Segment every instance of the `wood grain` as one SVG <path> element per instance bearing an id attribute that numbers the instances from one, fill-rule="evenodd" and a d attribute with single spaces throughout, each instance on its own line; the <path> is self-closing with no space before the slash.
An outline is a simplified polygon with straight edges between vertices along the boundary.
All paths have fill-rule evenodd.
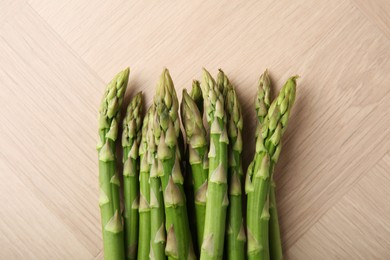
<path id="1" fill-rule="evenodd" d="M 356 0 L 352 0 L 356 5 L 372 22 L 375 25 L 380 29 L 381 29 L 388 39 L 390 39 L 390 1 L 382 0 L 372 1 Z"/>
<path id="2" fill-rule="evenodd" d="M 320 259 L 324 258 L 331 259 L 388 259 L 390 256 L 390 222 L 384 216 L 390 215 L 390 193 L 389 189 L 390 181 L 389 175 L 390 163 L 390 155 L 388 152 L 357 184 L 316 223 L 290 250 L 288 254 L 293 259 Z"/>
<path id="3" fill-rule="evenodd" d="M 96 108 L 100 99 L 99 89 L 104 88 L 104 83 L 92 74 L 90 70 L 47 25 L 30 6 L 26 5 L 15 16 L 4 24 L 0 33 L 0 60 L 3 65 L 0 71 L 0 80 L 2 88 L 0 99 L 2 106 L 0 132 L 1 162 L 6 168 L 1 171 L 1 204 L 5 210 L 0 210 L 0 229 L 2 234 L 0 242 L 2 248 L 14 248 L 9 252 L 0 252 L 1 258 L 16 259 L 21 255 L 25 258 L 56 259 L 62 258 L 87 259 L 97 254 L 101 247 L 99 210 L 97 206 L 97 173 L 95 144 L 96 122 Z"/>
<path id="4" fill-rule="evenodd" d="M 96 121 L 98 104 L 105 85 L 117 71 L 127 66 L 132 67 L 127 101 L 136 91 L 143 90 L 147 105 L 151 101 L 158 77 L 163 67 L 170 69 L 179 97 L 183 88 L 190 87 L 192 79 L 199 77 L 203 65 L 215 74 L 219 67 L 223 68 L 237 88 L 243 106 L 246 132 L 245 138 L 244 165 L 248 165 L 254 149 L 253 144 L 255 119 L 253 103 L 258 77 L 265 68 L 269 68 L 274 85 L 274 96 L 290 75 L 299 73 L 297 100 L 284 142 L 282 155 L 276 170 L 277 194 L 284 249 L 288 259 L 387 259 L 390 251 L 389 201 L 390 139 L 390 25 L 388 1 L 333 0 L 327 1 L 282 0 L 278 1 L 154 1 L 109 1 L 72 0 L 64 2 L 44 0 L 20 0 L 0 2 L 0 101 L 2 105 L 0 116 L 0 233 L 0 259 L 103 259 L 97 194 Z"/>

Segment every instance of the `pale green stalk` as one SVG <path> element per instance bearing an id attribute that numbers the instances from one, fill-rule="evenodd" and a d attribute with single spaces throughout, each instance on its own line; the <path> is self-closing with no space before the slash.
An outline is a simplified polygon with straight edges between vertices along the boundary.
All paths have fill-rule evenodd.
<path id="1" fill-rule="evenodd" d="M 149 126 L 149 122 L 154 112 L 154 106 L 151 106 L 148 111 L 143 121 L 142 132 L 142 136 L 139 150 L 140 160 L 140 174 L 139 179 L 140 183 L 139 212 L 139 229 L 138 250 L 138 254 L 137 256 L 139 260 L 148 259 L 150 251 L 150 239 L 151 235 L 150 228 L 151 221 L 150 216 L 150 187 L 149 182 L 150 166 L 148 162 L 149 155 L 149 151 L 147 139 Z"/>
<path id="2" fill-rule="evenodd" d="M 157 88 L 154 103 L 156 107 L 156 118 L 155 116 L 153 131 L 157 146 L 157 158 L 161 164 L 162 170 L 160 174 L 164 200 L 166 223 L 167 239 L 165 251 L 166 255 L 173 259 L 194 259 L 195 257 L 192 244 L 186 205 L 186 199 L 183 187 L 183 177 L 180 164 L 181 156 L 180 149 L 178 145 L 178 139 L 180 135 L 180 124 L 178 114 L 178 101 L 172 80 L 167 69 L 165 69 L 162 74 Z"/>
<path id="3" fill-rule="evenodd" d="M 269 259 L 268 239 L 268 226 L 262 229 L 261 222 L 269 220 L 268 203 L 267 197 L 268 195 L 268 186 L 270 174 L 269 172 L 270 164 L 269 156 L 267 152 L 259 151 L 256 154 L 254 159 L 248 169 L 245 188 L 247 193 L 247 235 L 248 239 L 247 254 L 248 259 Z"/>
<path id="4" fill-rule="evenodd" d="M 227 217 L 227 225 L 226 250 L 228 259 L 237 260 L 245 259 L 245 246 L 246 238 L 242 210 L 242 194 L 241 185 L 243 178 L 241 152 L 242 154 L 242 136 L 243 120 L 240 106 L 237 95 L 234 88 L 222 70 L 219 70 L 217 83 L 220 90 L 226 93 L 226 98 L 225 107 L 228 123 L 229 149 L 228 171 L 229 195 L 229 202 Z"/>
<path id="5" fill-rule="evenodd" d="M 207 120 L 210 126 L 210 146 L 208 155 L 209 159 L 209 168 L 206 207 L 205 224 L 203 240 L 200 259 L 222 259 L 224 247 L 225 227 L 227 207 L 229 203 L 227 189 L 228 144 L 229 142 L 226 126 L 226 117 L 224 109 L 224 98 L 210 74 L 204 68 L 202 82 L 201 86 L 204 100 L 204 104 Z"/>
<path id="6" fill-rule="evenodd" d="M 275 186 L 275 182 L 273 180 L 271 183 L 269 197 L 270 195 L 270 204 L 269 209 L 270 213 L 269 228 L 269 237 L 270 255 L 270 259 L 275 260 L 282 260 L 283 258 L 282 244 L 278 217 L 276 202 Z"/>
<path id="7" fill-rule="evenodd" d="M 272 104 L 269 110 L 274 116 L 279 114 L 282 115 L 279 120 L 281 131 L 281 135 L 279 140 L 272 139 L 266 140 L 265 145 L 271 156 L 271 182 L 269 194 L 270 206 L 269 236 L 270 258 L 279 260 L 283 259 L 282 245 L 278 217 L 276 204 L 275 183 L 273 180 L 274 168 L 278 160 L 282 148 L 281 138 L 285 131 L 286 131 L 288 122 L 292 107 L 295 101 L 296 87 L 296 80 L 299 76 L 294 76 L 288 79 L 278 96 L 276 101 L 277 105 L 274 111 L 273 110 Z"/>
<path id="8" fill-rule="evenodd" d="M 206 195 L 207 187 L 208 167 L 207 148 L 206 131 L 204 127 L 201 115 L 194 100 L 189 96 L 186 90 L 183 90 L 183 96 L 181 104 L 181 115 L 186 135 L 187 145 L 187 152 L 190 169 L 187 169 L 187 173 L 191 173 L 193 184 L 193 189 L 195 196 L 195 208 L 196 228 L 198 244 L 199 248 L 202 245 L 204 228 L 206 207 Z"/>
<path id="9" fill-rule="evenodd" d="M 296 77 L 292 77 L 287 82 L 280 92 L 278 96 L 272 103 L 264 120 L 261 131 L 258 135 L 256 142 L 256 153 L 255 158 L 248 169 L 246 181 L 246 191 L 248 194 L 247 219 L 248 241 L 248 250 L 247 248 L 248 259 L 270 259 L 269 246 L 269 242 L 268 228 L 270 215 L 269 210 L 269 188 L 275 163 L 280 154 L 281 146 L 280 140 L 287 125 L 288 117 L 290 113 L 290 109 L 295 99 L 295 81 Z"/>
<path id="10" fill-rule="evenodd" d="M 261 231 L 260 223 L 262 218 L 267 219 L 267 208 L 263 209 L 266 205 L 266 198 L 268 191 L 267 183 L 268 177 L 268 172 L 267 165 L 269 165 L 269 157 L 264 150 L 260 150 L 259 147 L 263 146 L 263 137 L 266 137 L 267 133 L 263 134 L 262 130 L 267 129 L 266 122 L 266 118 L 270 104 L 270 90 L 271 84 L 267 69 L 260 77 L 258 85 L 258 90 L 255 102 L 256 111 L 258 119 L 256 134 L 256 152 L 252 162 L 248 168 L 245 187 L 247 195 L 247 229 L 248 241 L 247 252 L 248 258 L 256 259 L 261 257 L 261 254 L 265 255 L 264 259 L 268 259 L 268 242 L 260 239 L 263 232 L 263 237 L 268 234 L 268 230 Z M 256 176 L 252 176 L 254 172 L 257 172 Z M 261 164 L 263 160 L 265 164 Z M 262 217 L 263 210 L 264 212 Z"/>
<path id="11" fill-rule="evenodd" d="M 151 238 L 150 243 L 151 245 L 149 258 L 158 260 L 162 259 L 166 259 L 165 253 L 166 237 L 164 215 L 164 206 L 162 189 L 160 177 L 163 172 L 161 161 L 157 160 L 157 148 L 155 132 L 155 126 L 152 127 L 149 127 L 147 136 L 149 153 L 149 164 L 151 165 L 150 174 L 150 203 L 151 225 Z M 153 125 L 156 119 L 157 115 L 155 110 L 149 121 L 150 125 Z"/>
<path id="12" fill-rule="evenodd" d="M 126 259 L 136 259 L 138 242 L 138 216 L 139 194 L 139 169 L 138 152 L 141 135 L 141 126 L 142 120 L 141 116 L 142 112 L 142 94 L 140 91 L 132 100 L 128 106 L 125 118 L 123 119 L 122 130 L 123 165 L 123 184 L 124 212 L 123 212 L 125 231 L 125 239 Z"/>
<path id="13" fill-rule="evenodd" d="M 120 121 L 120 111 L 122 107 L 123 97 L 126 90 L 129 74 L 129 69 L 127 68 L 114 77 L 107 87 L 99 110 L 99 142 L 97 146 L 99 159 L 99 185 L 100 187 L 99 202 L 101 213 L 102 230 L 103 234 L 104 258 L 107 260 L 125 259 L 125 252 L 122 221 L 120 203 L 120 196 L 119 189 L 120 183 L 116 166 L 115 146 L 118 135 L 118 124 Z"/>

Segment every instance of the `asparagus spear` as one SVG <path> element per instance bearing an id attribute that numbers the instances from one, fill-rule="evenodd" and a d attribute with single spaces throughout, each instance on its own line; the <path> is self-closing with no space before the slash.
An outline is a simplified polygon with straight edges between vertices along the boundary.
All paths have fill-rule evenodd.
<path id="1" fill-rule="evenodd" d="M 229 199 L 230 203 L 228 207 L 227 226 L 227 235 L 226 239 L 227 255 L 227 259 L 244 259 L 245 255 L 245 244 L 246 238 L 242 212 L 242 197 L 241 184 L 243 176 L 241 155 L 242 149 L 242 134 L 243 122 L 240 104 L 235 90 L 222 70 L 220 70 L 218 74 L 218 79 L 217 81 L 220 89 L 224 90 L 226 94 L 226 100 L 225 107 L 228 123 L 229 149 L 228 172 L 229 194 Z"/>
<path id="2" fill-rule="evenodd" d="M 269 140 L 269 142 L 265 145 L 272 155 L 271 158 L 271 182 L 270 189 L 269 193 L 270 205 L 269 237 L 270 255 L 271 259 L 275 259 L 279 260 L 283 258 L 282 246 L 276 204 L 275 185 L 274 179 L 273 181 L 274 167 L 278 160 L 281 150 L 282 144 L 280 139 L 278 144 L 276 140 Z M 272 105 L 270 108 L 270 113 L 277 114 L 279 113 L 284 115 L 279 119 L 279 124 L 281 124 L 281 136 L 283 135 L 287 128 L 288 121 L 291 110 L 295 100 L 296 86 L 296 80 L 299 76 L 293 76 L 286 82 L 281 92 L 278 96 L 276 102 L 279 106 L 276 105 L 275 111 L 272 111 Z M 281 111 L 277 111 L 277 107 L 279 107 Z"/>
<path id="3" fill-rule="evenodd" d="M 167 239 L 165 251 L 166 255 L 171 258 L 186 259 L 194 259 L 195 257 L 192 244 L 188 219 L 186 205 L 186 200 L 183 187 L 183 177 L 180 166 L 180 150 L 178 144 L 178 139 L 180 135 L 180 124 L 178 116 L 178 101 L 172 80 L 167 69 L 164 69 L 157 86 L 156 95 L 154 101 L 156 108 L 157 115 L 154 121 L 153 132 L 158 145 L 157 152 L 157 158 L 161 164 L 162 172 L 160 176 L 161 180 L 164 199 L 166 222 Z"/>
<path id="4" fill-rule="evenodd" d="M 209 73 L 203 68 L 203 77 L 201 86 L 204 100 L 204 105 L 207 120 L 210 126 L 210 147 L 208 155 L 209 159 L 209 168 L 206 207 L 205 224 L 203 241 L 201 249 L 201 259 L 222 259 L 223 253 L 226 216 L 226 211 L 229 204 L 227 190 L 227 164 L 228 158 L 227 154 L 229 141 L 226 128 L 226 117 L 224 109 L 224 100 L 223 95 L 218 88 L 214 80 Z"/>
<path id="5" fill-rule="evenodd" d="M 295 81 L 296 77 L 292 77 L 287 82 L 280 92 L 277 98 L 272 103 L 264 120 L 261 131 L 258 135 L 256 143 L 256 153 L 255 158 L 248 169 L 246 184 L 246 190 L 248 194 L 247 219 L 248 233 L 248 259 L 269 259 L 268 226 L 268 222 L 270 217 L 269 210 L 269 187 L 274 167 L 274 163 L 280 153 L 281 145 L 280 140 L 287 124 L 289 113 L 295 98 Z"/>
<path id="6" fill-rule="evenodd" d="M 126 115 L 123 121 L 122 139 L 123 155 L 123 161 L 124 165 L 123 170 L 123 181 L 124 203 L 124 210 L 123 214 L 125 227 L 125 239 L 126 259 L 136 259 L 138 240 L 138 215 L 139 193 L 139 177 L 138 172 L 139 168 L 138 159 L 138 149 L 141 136 L 142 93 L 140 91 L 132 100 L 128 106 Z"/>
<path id="7" fill-rule="evenodd" d="M 165 252 L 166 237 L 164 221 L 164 214 L 163 197 L 161 185 L 161 181 L 159 177 L 163 174 L 163 171 L 161 161 L 157 160 L 156 155 L 157 151 L 156 138 L 155 134 L 161 131 L 154 131 L 155 126 L 149 128 L 148 133 L 148 146 L 150 153 L 150 163 L 151 167 L 150 174 L 150 204 L 151 212 L 150 210 L 151 218 L 151 238 L 150 259 L 166 259 Z M 150 125 L 153 125 L 157 117 L 156 110 L 153 114 L 150 118 Z"/>
<path id="8" fill-rule="evenodd" d="M 268 157 L 263 149 L 259 149 L 263 146 L 263 134 L 262 129 L 267 130 L 266 119 L 265 121 L 270 103 L 270 85 L 271 85 L 267 69 L 260 77 L 258 87 L 258 92 L 255 103 L 258 120 L 256 135 L 256 152 L 253 160 L 249 167 L 247 172 L 245 188 L 247 195 L 247 222 L 248 244 L 247 250 L 248 258 L 260 258 L 262 252 L 264 251 L 265 259 L 269 258 L 268 253 L 268 245 L 267 241 L 261 241 L 260 219 L 267 193 L 266 187 L 267 176 L 266 165 L 263 165 L 262 172 L 264 176 L 263 177 L 256 173 L 257 176 L 253 176 L 253 172 L 258 173 L 261 168 L 261 161 L 264 160 L 264 164 L 267 164 Z M 267 218 L 267 212 L 265 208 L 263 218 Z M 266 229 L 263 233 L 268 232 Z M 256 190 L 254 185 L 256 183 Z"/>
<path id="9" fill-rule="evenodd" d="M 207 167 L 207 147 L 206 132 L 204 128 L 201 115 L 194 100 L 189 95 L 184 88 L 181 106 L 181 110 L 182 120 L 186 134 L 188 156 L 189 165 L 190 163 L 191 176 L 193 180 L 193 186 L 195 197 L 196 233 L 197 231 L 198 246 L 202 245 L 205 219 L 207 182 L 208 170 L 205 166 Z"/>
<path id="10" fill-rule="evenodd" d="M 115 76 L 113 80 L 107 86 L 99 111 L 99 135 L 100 139 L 97 146 L 99 161 L 99 181 L 100 187 L 99 204 L 100 206 L 104 248 L 104 255 L 105 259 L 125 259 L 124 248 L 123 230 L 120 205 L 119 184 L 120 186 L 115 160 L 115 145 L 118 134 L 118 123 L 120 119 L 120 111 L 122 106 L 123 98 L 127 85 L 129 74 L 128 68 Z"/>
<path id="11" fill-rule="evenodd" d="M 151 117 L 154 112 L 154 106 L 151 106 L 148 110 L 143 122 L 142 132 L 142 136 L 139 150 L 140 160 L 140 174 L 139 179 L 140 183 L 139 212 L 139 228 L 138 251 L 138 259 L 148 259 L 150 251 L 150 236 L 151 238 L 150 227 L 151 222 L 150 217 L 150 191 L 149 180 L 150 166 L 148 162 L 149 150 L 147 140 L 148 131 L 149 127 L 149 122 Z"/>

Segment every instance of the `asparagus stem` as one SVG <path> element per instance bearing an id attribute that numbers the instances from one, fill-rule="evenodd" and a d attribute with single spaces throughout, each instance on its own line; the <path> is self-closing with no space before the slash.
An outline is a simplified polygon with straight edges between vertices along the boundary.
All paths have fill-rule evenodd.
<path id="1" fill-rule="evenodd" d="M 256 144 L 256 153 L 255 158 L 248 170 L 246 185 L 246 190 L 248 194 L 247 218 L 248 236 L 248 259 L 269 259 L 269 241 L 268 228 L 270 215 L 269 212 L 269 188 L 274 166 L 279 156 L 281 148 L 281 138 L 286 128 L 291 108 L 295 98 L 295 82 L 296 76 L 289 79 L 280 92 L 278 96 L 269 107 L 267 115 L 264 120 L 260 133 L 258 133 Z"/>
<path id="2" fill-rule="evenodd" d="M 139 194 L 139 177 L 138 150 L 141 137 L 142 92 L 140 92 L 131 101 L 127 109 L 126 115 L 123 121 L 122 143 L 123 151 L 123 161 L 124 165 L 123 170 L 123 182 L 124 204 L 124 212 L 123 212 L 125 231 L 125 250 L 126 259 L 136 259 L 138 242 L 138 216 Z"/>
<path id="3" fill-rule="evenodd" d="M 138 255 L 138 259 L 148 259 L 150 251 L 150 241 L 151 233 L 150 228 L 151 224 L 150 213 L 150 189 L 149 180 L 150 166 L 148 162 L 149 154 L 149 149 L 147 140 L 149 127 L 149 122 L 151 119 L 154 112 L 154 106 L 151 106 L 148 111 L 143 121 L 142 136 L 139 150 L 140 160 L 140 174 L 139 179 L 140 183 L 139 212 L 139 224 Z"/>
<path id="4" fill-rule="evenodd" d="M 281 238 L 278 217 L 275 193 L 275 184 L 276 183 L 272 182 L 270 188 L 270 209 L 269 207 L 270 212 L 269 233 L 270 256 L 270 259 L 275 260 L 281 260 L 283 259 L 283 255 Z"/>
<path id="5" fill-rule="evenodd" d="M 127 85 L 129 74 L 128 68 L 115 76 L 113 80 L 108 84 L 103 98 L 99 112 L 99 135 L 100 139 L 97 148 L 99 156 L 99 183 L 100 189 L 99 202 L 101 213 L 101 217 L 104 248 L 104 258 L 109 260 L 124 259 L 125 257 L 124 248 L 123 229 L 120 205 L 119 180 L 115 160 L 115 146 L 118 134 L 118 123 L 120 119 L 120 111 L 122 106 L 123 98 Z"/>
<path id="6" fill-rule="evenodd" d="M 296 80 L 299 76 L 294 76 L 289 78 L 283 87 L 277 98 L 278 99 L 272 103 L 276 103 L 274 111 L 272 104 L 269 110 L 269 114 L 274 115 L 274 116 L 280 114 L 279 123 L 278 123 L 281 129 L 280 137 L 276 138 L 270 137 L 265 143 L 267 149 L 271 155 L 271 182 L 269 195 L 270 199 L 270 219 L 269 226 L 270 232 L 269 236 L 270 250 L 270 259 L 283 259 L 282 245 L 281 240 L 279 224 L 276 204 L 275 183 L 273 180 L 274 168 L 279 158 L 282 147 L 281 138 L 287 128 L 290 112 L 295 101 L 296 87 Z M 270 123 L 272 123 L 272 118 L 270 118 Z"/>
<path id="7" fill-rule="evenodd" d="M 228 179 L 229 187 L 229 202 L 227 220 L 227 235 L 226 239 L 227 257 L 229 259 L 244 259 L 245 255 L 245 246 L 246 238 L 242 212 L 242 197 L 241 184 L 243 176 L 241 155 L 242 149 L 242 138 L 241 134 L 243 126 L 243 122 L 240 104 L 235 90 L 222 70 L 220 70 L 218 74 L 218 88 L 226 94 L 226 100 L 225 107 L 228 123 L 229 149 Z"/>
<path id="8" fill-rule="evenodd" d="M 198 238 L 199 238 L 198 232 L 198 228 L 197 219 L 195 197 L 195 188 L 194 184 L 193 173 L 191 169 L 191 165 L 189 159 L 190 152 L 188 142 L 188 134 L 186 134 L 186 146 L 185 153 L 181 153 L 185 155 L 184 167 L 182 167 L 184 175 L 184 190 L 186 198 L 187 214 L 188 215 L 190 228 L 195 256 L 198 258 L 200 253 L 199 248 Z M 194 94 L 197 99 L 197 101 L 203 104 L 202 94 L 199 85 L 197 85 L 195 79 L 193 82 L 193 87 L 190 94 Z M 185 126 L 183 110 L 184 96 L 181 105 L 181 117 L 183 122 L 183 126 L 186 131 Z"/>
<path id="9" fill-rule="evenodd" d="M 165 252 L 166 237 L 164 221 L 164 217 L 163 196 L 161 186 L 161 182 L 159 177 L 162 173 L 162 166 L 160 161 L 158 161 L 156 157 L 157 153 L 157 146 L 154 133 L 154 121 L 156 116 L 156 111 L 154 110 L 149 119 L 149 126 L 153 126 L 148 128 L 147 137 L 147 143 L 149 152 L 148 163 L 151 166 L 149 179 L 150 185 L 150 217 L 151 221 L 150 226 L 151 231 L 150 244 L 151 245 L 149 259 L 166 259 Z"/>
<path id="10" fill-rule="evenodd" d="M 269 214 L 267 214 L 267 207 L 264 207 L 268 192 L 267 182 L 269 178 L 269 155 L 265 152 L 260 152 L 255 155 L 254 160 L 248 170 L 248 174 L 246 182 L 247 200 L 247 224 L 248 246 L 247 251 L 248 259 L 268 259 L 267 255 L 268 249 L 268 240 L 264 240 L 265 234 L 268 238 L 268 225 L 265 229 L 261 229 L 261 222 L 266 220 Z M 249 179 L 252 178 L 252 181 Z"/>
<path id="11" fill-rule="evenodd" d="M 208 183 L 206 204 L 205 227 L 200 259 L 222 259 L 223 253 L 227 205 L 229 204 L 227 190 L 227 166 L 228 156 L 227 154 L 229 141 L 226 128 L 226 117 L 224 109 L 224 100 L 223 95 L 218 88 L 214 80 L 209 73 L 203 68 L 202 90 L 207 120 L 210 126 L 210 147 L 208 155 L 209 159 L 209 166 Z"/>
<path id="12" fill-rule="evenodd" d="M 256 110 L 258 121 L 256 133 L 256 152 L 252 162 L 248 168 L 245 187 L 247 195 L 247 219 L 248 245 L 247 250 L 248 258 L 256 259 L 260 257 L 262 251 L 268 251 L 268 245 L 267 241 L 261 241 L 260 219 L 267 193 L 266 181 L 267 181 L 269 173 L 264 168 L 268 168 L 264 164 L 263 168 L 263 176 L 258 173 L 262 166 L 262 161 L 264 160 L 266 164 L 269 164 L 269 158 L 266 154 L 265 149 L 260 149 L 263 145 L 266 135 L 263 131 L 267 130 L 266 122 L 266 118 L 270 104 L 270 90 L 271 84 L 267 69 L 260 77 L 258 85 L 258 90 L 255 102 Z M 268 230 L 263 230 L 263 233 L 267 234 Z M 267 217 L 266 210 L 263 218 Z M 253 176 L 255 172 L 257 176 Z M 263 254 L 267 256 L 267 252 Z"/>
<path id="13" fill-rule="evenodd" d="M 178 139 L 180 135 L 180 125 L 178 115 L 178 101 L 172 80 L 167 69 L 165 69 L 162 74 L 157 88 L 154 103 L 156 107 L 156 116 L 154 120 L 153 134 L 158 145 L 157 153 L 157 157 L 162 169 L 160 175 L 163 193 L 165 210 L 166 221 L 167 241 L 165 251 L 166 255 L 175 259 L 194 259 L 195 257 L 192 244 L 186 206 L 186 199 L 183 187 L 183 176 L 181 170 L 180 160 L 181 156 L 180 149 L 178 145 Z"/>
<path id="14" fill-rule="evenodd" d="M 181 111 L 182 119 L 186 135 L 188 153 L 188 159 L 190 166 L 189 172 L 192 178 L 195 197 L 195 206 L 196 228 L 198 242 L 198 246 L 202 246 L 205 219 L 206 203 L 207 179 L 208 174 L 207 163 L 207 154 L 206 152 L 207 148 L 206 131 L 204 127 L 201 115 L 194 100 L 189 96 L 186 90 L 183 90 L 183 97 L 181 105 Z"/>
<path id="15" fill-rule="evenodd" d="M 163 196 L 161 188 L 161 182 L 159 176 L 162 169 L 157 159 L 154 159 L 151 167 L 150 178 L 150 196 L 151 218 L 151 248 L 150 259 L 166 259 L 165 252 L 166 236 L 165 229 L 163 200 Z"/>

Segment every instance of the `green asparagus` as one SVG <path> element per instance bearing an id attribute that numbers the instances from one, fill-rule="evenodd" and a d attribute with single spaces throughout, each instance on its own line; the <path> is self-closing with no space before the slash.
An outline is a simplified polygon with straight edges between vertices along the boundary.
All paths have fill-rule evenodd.
<path id="1" fill-rule="evenodd" d="M 269 220 L 270 216 L 269 209 L 269 194 L 270 184 L 275 163 L 280 153 L 281 147 L 281 138 L 286 127 L 291 108 L 295 98 L 295 81 L 296 77 L 292 77 L 287 82 L 280 92 L 278 96 L 272 103 L 269 108 L 256 141 L 256 154 L 248 170 L 246 181 L 246 192 L 248 193 L 247 214 L 248 246 L 247 252 L 248 254 L 248 259 L 270 259 L 269 246 L 269 237 L 268 233 L 269 229 Z M 263 119 L 260 117 L 259 122 Z M 262 88 L 260 84 L 259 89 Z"/>
<path id="2" fill-rule="evenodd" d="M 272 180 L 270 188 L 270 194 L 269 192 L 270 200 L 269 209 L 270 213 L 269 228 L 269 239 L 270 255 L 270 259 L 277 260 L 282 260 L 283 258 L 282 244 L 281 240 L 279 224 L 277 209 L 276 205 L 275 182 Z"/>
<path id="3" fill-rule="evenodd" d="M 273 103 L 275 103 L 275 109 L 272 104 L 269 110 L 269 114 L 276 119 L 279 114 L 279 123 L 281 130 L 281 135 L 279 140 L 270 138 L 264 143 L 271 156 L 271 182 L 269 194 L 270 205 L 269 206 L 270 213 L 269 230 L 269 236 L 270 258 L 278 260 L 283 259 L 282 246 L 276 205 L 275 182 L 273 181 L 274 167 L 278 160 L 282 148 L 281 138 L 285 131 L 286 131 L 291 109 L 295 101 L 296 87 L 296 80 L 299 76 L 294 76 L 289 78 L 282 89 L 277 98 Z"/>
<path id="4" fill-rule="evenodd" d="M 261 145 L 263 145 L 263 137 L 262 130 L 267 128 L 265 121 L 270 103 L 270 81 L 267 70 L 260 76 L 258 87 L 258 92 L 255 103 L 258 120 L 256 135 L 256 153 L 252 162 L 248 168 L 246 179 L 245 188 L 247 195 L 247 228 L 248 242 L 247 253 L 249 259 L 259 259 L 262 255 L 264 260 L 269 258 L 268 241 L 261 240 L 261 228 L 260 226 L 261 218 L 267 218 L 267 207 L 264 208 L 268 191 L 266 186 L 268 175 L 267 177 L 268 171 L 267 167 L 268 161 L 268 157 L 264 149 L 260 150 Z M 267 230 L 262 230 L 263 233 L 268 232 Z M 252 176 L 254 172 L 256 172 L 256 176 Z M 263 160 L 265 164 L 261 164 Z M 261 169 L 262 175 L 259 173 Z"/>
<path id="5" fill-rule="evenodd" d="M 161 161 L 157 160 L 156 156 L 157 154 L 156 136 L 155 135 L 154 126 L 149 128 L 148 133 L 148 147 L 150 154 L 150 160 L 149 164 L 151 165 L 150 174 L 150 197 L 151 231 L 151 238 L 150 259 L 166 259 L 165 253 L 166 237 L 164 215 L 163 197 L 161 185 L 161 181 L 159 177 L 163 172 Z M 150 121 L 150 126 L 155 122 L 157 114 L 155 110 Z"/>
<path id="6" fill-rule="evenodd" d="M 183 94 L 181 106 L 181 115 L 186 135 L 188 156 L 188 160 L 190 165 L 190 171 L 193 182 L 193 186 L 195 197 L 195 204 L 196 226 L 198 245 L 202 246 L 205 218 L 206 198 L 208 170 L 207 146 L 206 134 L 201 115 L 194 100 L 189 95 L 186 90 L 183 90 Z"/>
<path id="7" fill-rule="evenodd" d="M 104 257 L 109 260 L 124 259 L 125 257 L 123 230 L 120 203 L 120 194 L 119 189 L 120 183 L 116 166 L 115 146 L 118 135 L 118 122 L 120 122 L 120 111 L 122 106 L 123 98 L 127 85 L 129 74 L 129 69 L 127 68 L 114 77 L 107 87 L 99 110 L 99 142 L 97 146 L 99 161 L 99 181 L 100 187 L 99 204 L 100 206 L 104 248 Z"/>
<path id="8" fill-rule="evenodd" d="M 152 166 L 150 179 L 151 203 L 151 244 L 150 259 L 166 259 L 165 252 L 166 239 L 166 235 L 164 221 L 164 216 L 163 197 L 161 187 L 161 182 L 157 174 L 157 177 L 155 177 L 158 172 L 157 165 L 159 161 L 155 160 Z"/>
<path id="9" fill-rule="evenodd" d="M 128 106 L 126 115 L 123 121 L 122 129 L 123 164 L 124 162 L 123 171 L 123 178 L 124 210 L 123 214 L 124 218 L 126 259 L 136 259 L 138 240 L 138 215 L 139 193 L 139 179 L 138 150 L 141 137 L 141 126 L 142 118 L 141 120 L 142 108 L 142 94 L 140 91 L 132 100 Z"/>
<path id="10" fill-rule="evenodd" d="M 151 223 L 150 212 L 150 187 L 149 182 L 150 166 L 148 162 L 149 156 L 149 149 L 147 139 L 148 141 L 149 122 L 151 119 L 154 112 L 154 106 L 151 106 L 148 110 L 143 122 L 142 132 L 142 136 L 139 150 L 140 160 L 140 173 L 139 180 L 140 184 L 139 211 L 139 228 L 138 251 L 138 259 L 142 260 L 144 259 L 148 259 L 150 251 L 150 240 L 151 236 L 150 227 Z"/>
<path id="11" fill-rule="evenodd" d="M 204 233 L 200 259 L 222 259 L 224 246 L 225 227 L 227 207 L 229 203 L 227 189 L 227 168 L 228 156 L 227 154 L 229 141 L 226 126 L 226 117 L 224 109 L 224 99 L 223 95 L 218 88 L 214 80 L 207 70 L 203 69 L 203 77 L 201 86 L 203 95 L 205 112 L 207 120 L 210 126 L 210 146 L 208 155 L 209 159 L 209 168 L 207 194 L 206 205 L 205 224 Z"/>
<path id="12" fill-rule="evenodd" d="M 116 148 L 120 125 L 122 105 L 129 76 L 128 68 L 115 76 L 107 86 L 99 110 L 99 141 L 97 145 L 99 161 L 99 201 L 103 238 L 104 258 L 109 260 L 130 259 L 194 259 L 198 257 L 202 260 L 215 259 L 283 259 L 283 254 L 276 202 L 274 170 L 282 148 L 282 137 L 286 130 L 295 98 L 297 76 L 290 77 L 271 103 L 271 81 L 267 70 L 260 76 L 255 103 L 257 117 L 255 153 L 245 176 L 246 214 L 243 213 L 243 198 L 242 189 L 243 175 L 241 154 L 243 150 L 243 117 L 236 90 L 221 69 L 215 81 L 207 70 L 203 68 L 202 83 L 194 80 L 190 94 L 184 89 L 180 110 L 186 139 L 180 129 L 179 104 L 172 80 L 168 70 L 164 69 L 157 85 L 153 101 L 142 122 L 142 92 L 136 94 L 129 104 L 122 122 L 121 142 L 123 150 L 123 205 L 120 200 L 120 183 L 116 160 Z M 203 124 L 203 112 L 208 124 L 209 132 Z"/>
<path id="13" fill-rule="evenodd" d="M 154 103 L 156 107 L 156 116 L 154 122 L 153 131 L 156 142 L 158 146 L 157 151 L 157 158 L 161 166 L 162 170 L 160 174 L 164 200 L 166 222 L 167 239 L 165 251 L 166 255 L 174 259 L 194 259 L 195 257 L 192 244 L 188 219 L 186 205 L 186 200 L 183 187 L 183 176 L 181 170 L 180 160 L 181 156 L 180 149 L 178 145 L 178 139 L 180 135 L 180 126 L 178 114 L 178 101 L 172 80 L 167 69 L 164 69 L 157 87 Z"/>
<path id="14" fill-rule="evenodd" d="M 228 152 L 229 156 L 228 164 L 229 202 L 227 217 L 227 235 L 226 239 L 227 255 L 227 259 L 243 259 L 245 256 L 245 246 L 246 238 L 242 212 L 242 194 L 241 185 L 243 177 L 241 153 L 242 151 L 242 134 L 243 122 L 241 109 L 236 92 L 234 88 L 222 70 L 220 70 L 218 74 L 218 78 L 217 82 L 219 89 L 226 93 L 226 100 L 225 107 L 228 123 L 229 148 Z"/>

